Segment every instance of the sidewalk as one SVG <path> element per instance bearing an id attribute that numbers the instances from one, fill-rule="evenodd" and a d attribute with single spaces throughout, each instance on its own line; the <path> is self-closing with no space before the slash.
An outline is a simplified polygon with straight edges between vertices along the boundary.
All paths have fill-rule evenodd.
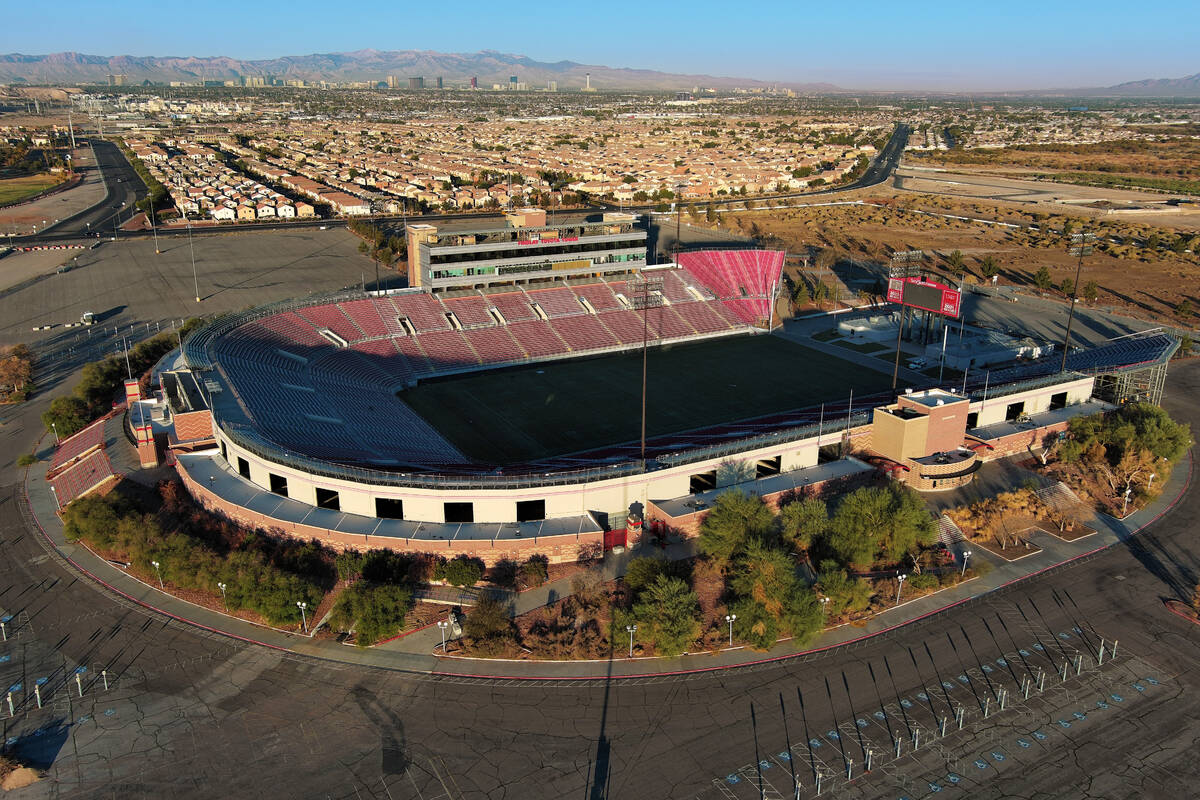
<path id="1" fill-rule="evenodd" d="M 1098 533 L 1070 543 L 1039 531 L 1030 536 L 1041 552 L 1011 563 L 985 554 L 982 547 L 973 550 L 972 560 L 985 559 L 994 565 L 990 574 L 888 610 L 859 627 L 844 625 L 826 631 L 803 651 L 784 641 L 767 654 L 738 647 L 711 654 L 688 655 L 673 659 L 644 658 L 565 662 L 492 660 L 434 656 L 433 651 L 442 639 L 434 625 L 375 648 L 364 649 L 265 628 L 180 600 L 143 583 L 84 548 L 64 543 L 63 529 L 44 479 L 44 469 L 28 469 L 25 486 L 35 525 L 44 533 L 44 543 L 109 589 L 148 608 L 200 628 L 258 644 L 323 659 L 417 673 L 521 679 L 563 680 L 660 675 L 713 670 L 788 659 L 855 642 L 902 626 L 1126 540 L 1172 508 L 1190 486 L 1193 463 L 1190 451 L 1153 504 L 1121 521 L 1100 513 L 1085 522 Z M 570 577 L 516 595 L 515 613 L 524 613 L 570 593 Z M 630 558 L 662 552 L 647 546 L 604 558 L 600 576 L 607 581 L 623 575 Z M 668 545 L 665 556 L 674 559 L 695 555 L 695 540 Z M 47 455 L 44 444 L 38 455 Z"/>

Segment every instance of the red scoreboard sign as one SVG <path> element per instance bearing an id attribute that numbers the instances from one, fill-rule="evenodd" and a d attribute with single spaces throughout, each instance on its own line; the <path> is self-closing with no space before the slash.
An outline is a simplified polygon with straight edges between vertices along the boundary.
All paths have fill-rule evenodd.
<path id="1" fill-rule="evenodd" d="M 952 317 L 958 317 L 961 305 L 961 292 L 949 286 L 918 277 L 890 278 L 887 293 L 887 300 L 908 306 Z"/>

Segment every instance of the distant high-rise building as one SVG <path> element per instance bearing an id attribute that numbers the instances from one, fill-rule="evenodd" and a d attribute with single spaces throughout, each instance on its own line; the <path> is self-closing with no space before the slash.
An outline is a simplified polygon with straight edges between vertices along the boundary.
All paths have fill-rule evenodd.
<path id="1" fill-rule="evenodd" d="M 517 89 L 518 77 L 514 75 L 515 76 L 510 76 L 509 81 L 509 89 L 514 91 Z"/>
<path id="2" fill-rule="evenodd" d="M 439 75 L 436 79 L 436 89 L 440 90 L 444 88 L 443 83 L 443 77 Z"/>
<path id="3" fill-rule="evenodd" d="M 472 76 L 470 79 L 470 87 L 473 89 L 478 89 L 478 80 L 477 76 Z"/>
<path id="4" fill-rule="evenodd" d="M 123 74 L 109 74 L 107 77 L 109 86 L 123 86 L 125 83 L 127 75 Z"/>
<path id="5" fill-rule="evenodd" d="M 424 81 L 423 77 L 410 77 L 408 80 L 408 88 L 411 90 L 415 90 L 424 89 Z"/>
<path id="6" fill-rule="evenodd" d="M 387 86 L 389 89 L 393 89 L 397 88 L 398 82 L 398 78 L 394 75 L 387 75 Z"/>
<path id="7" fill-rule="evenodd" d="M 587 92 L 593 92 L 596 90 L 591 86 L 590 79 L 590 73 L 585 73 L 585 86 L 582 91 Z"/>
<path id="8" fill-rule="evenodd" d="M 547 84 L 547 92 L 557 92 L 558 87 L 556 81 L 550 80 Z"/>

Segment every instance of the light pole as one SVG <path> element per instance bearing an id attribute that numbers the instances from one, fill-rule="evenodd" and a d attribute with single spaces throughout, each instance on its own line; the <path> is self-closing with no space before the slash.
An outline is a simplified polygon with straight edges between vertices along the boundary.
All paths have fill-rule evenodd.
<path id="1" fill-rule="evenodd" d="M 443 654 L 446 652 L 446 631 L 449 626 L 449 621 L 438 621 L 437 626 L 441 633 Z"/>
<path id="2" fill-rule="evenodd" d="M 54 433 L 56 441 L 56 445 L 59 445 L 61 443 L 57 432 L 55 423 L 51 422 L 52 429 Z"/>
<path id="3" fill-rule="evenodd" d="M 1083 257 L 1093 252 L 1092 244 L 1096 241 L 1096 235 L 1089 233 L 1072 234 L 1069 254 L 1078 256 L 1075 280 L 1072 289 L 1072 294 L 1070 301 L 1069 314 L 1064 343 L 1060 371 L 1066 371 L 1066 365 L 1070 342 L 1071 331 L 1075 309 L 1077 303 L 1082 262 Z"/>
<path id="4" fill-rule="evenodd" d="M 632 658 L 633 652 L 634 633 L 638 630 L 638 626 L 636 624 L 626 625 L 626 630 L 629 634 L 630 639 L 629 650 L 629 657 Z"/>
<path id="5" fill-rule="evenodd" d="M 156 559 L 151 562 L 155 569 L 158 580 L 160 584 L 160 589 L 165 591 L 165 587 L 161 576 L 160 563 Z"/>
<path id="6" fill-rule="evenodd" d="M 115 242 L 117 238 L 119 221 L 120 221 L 120 216 L 122 211 L 125 206 L 125 202 L 122 202 L 120 206 L 116 211 L 114 215 L 114 228 L 113 241 Z"/>
<path id="7" fill-rule="evenodd" d="M 1147 486 L 1147 491 L 1149 491 L 1152 485 L 1153 481 L 1157 474 L 1152 472 L 1149 478 Z"/>
<path id="8" fill-rule="evenodd" d="M 306 634 L 308 633 L 307 629 L 306 614 L 307 603 L 302 601 L 297 601 L 296 605 L 300 609 L 302 616 L 302 623 L 303 629 Z"/>
<path id="9" fill-rule="evenodd" d="M 962 565 L 962 569 L 960 577 L 965 577 L 965 572 L 967 565 L 968 560 L 972 554 L 972 550 L 964 550 L 962 554 L 963 558 Z"/>
<path id="10" fill-rule="evenodd" d="M 195 294 L 195 299 L 197 303 L 201 303 L 198 286 L 198 279 L 195 261 L 191 221 L 185 216 L 185 221 L 187 226 L 189 245 L 194 282 Z"/>
<path id="11" fill-rule="evenodd" d="M 50 490 L 55 501 L 56 507 L 56 511 L 61 513 L 62 509 L 61 504 L 58 497 L 57 492 L 54 486 L 49 486 Z"/>
<path id="12" fill-rule="evenodd" d="M 149 204 L 148 215 L 152 229 L 152 233 L 154 237 L 155 249 L 156 255 L 161 253 L 157 236 L 157 232 L 155 222 L 155 209 L 152 195 L 148 200 Z"/>
<path id="13" fill-rule="evenodd" d="M 1124 493 L 1123 497 L 1123 501 L 1122 518 L 1126 517 L 1128 502 L 1132 492 L 1131 488 L 1127 486 Z"/>
<path id="14" fill-rule="evenodd" d="M 826 596 L 823 596 L 819 598 L 822 610 L 822 615 L 823 625 L 828 619 L 828 605 L 830 601 L 830 598 Z"/>
<path id="15" fill-rule="evenodd" d="M 737 618 L 736 614 L 725 615 L 725 620 L 727 621 L 729 629 L 729 646 L 732 647 L 733 628 L 733 623 Z"/>
<path id="16" fill-rule="evenodd" d="M 223 603 L 226 613 L 228 613 L 228 607 L 226 594 L 227 586 L 224 582 L 219 582 L 216 584 L 222 595 Z"/>
<path id="17" fill-rule="evenodd" d="M 897 576 L 898 586 L 897 593 L 896 604 L 899 605 L 903 584 L 907 577 L 906 573 L 899 573 Z"/>

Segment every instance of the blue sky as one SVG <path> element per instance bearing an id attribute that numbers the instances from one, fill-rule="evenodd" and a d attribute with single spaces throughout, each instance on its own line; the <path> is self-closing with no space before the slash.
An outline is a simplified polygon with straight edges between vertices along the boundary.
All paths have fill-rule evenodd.
<path id="1" fill-rule="evenodd" d="M 1128 80 L 1181 76 L 1200 72 L 1200 0 L 1143 2 L 1056 0 L 999 2 L 922 0 L 815 2 L 656 2 L 472 2 L 432 3 L 366 0 L 336 3 L 295 0 L 268 3 L 182 0 L 116 0 L 58 0 L 51 5 L 10 0 L 4 4 L 0 52 L 44 53 L 68 50 L 101 55 L 226 55 L 243 59 L 363 49 L 468 52 L 486 49 L 522 54 L 541 61 L 571 60 L 583 63 L 745 77 L 784 82 L 827 81 L 848 88 L 1014 89 L 1108 85 Z"/>

